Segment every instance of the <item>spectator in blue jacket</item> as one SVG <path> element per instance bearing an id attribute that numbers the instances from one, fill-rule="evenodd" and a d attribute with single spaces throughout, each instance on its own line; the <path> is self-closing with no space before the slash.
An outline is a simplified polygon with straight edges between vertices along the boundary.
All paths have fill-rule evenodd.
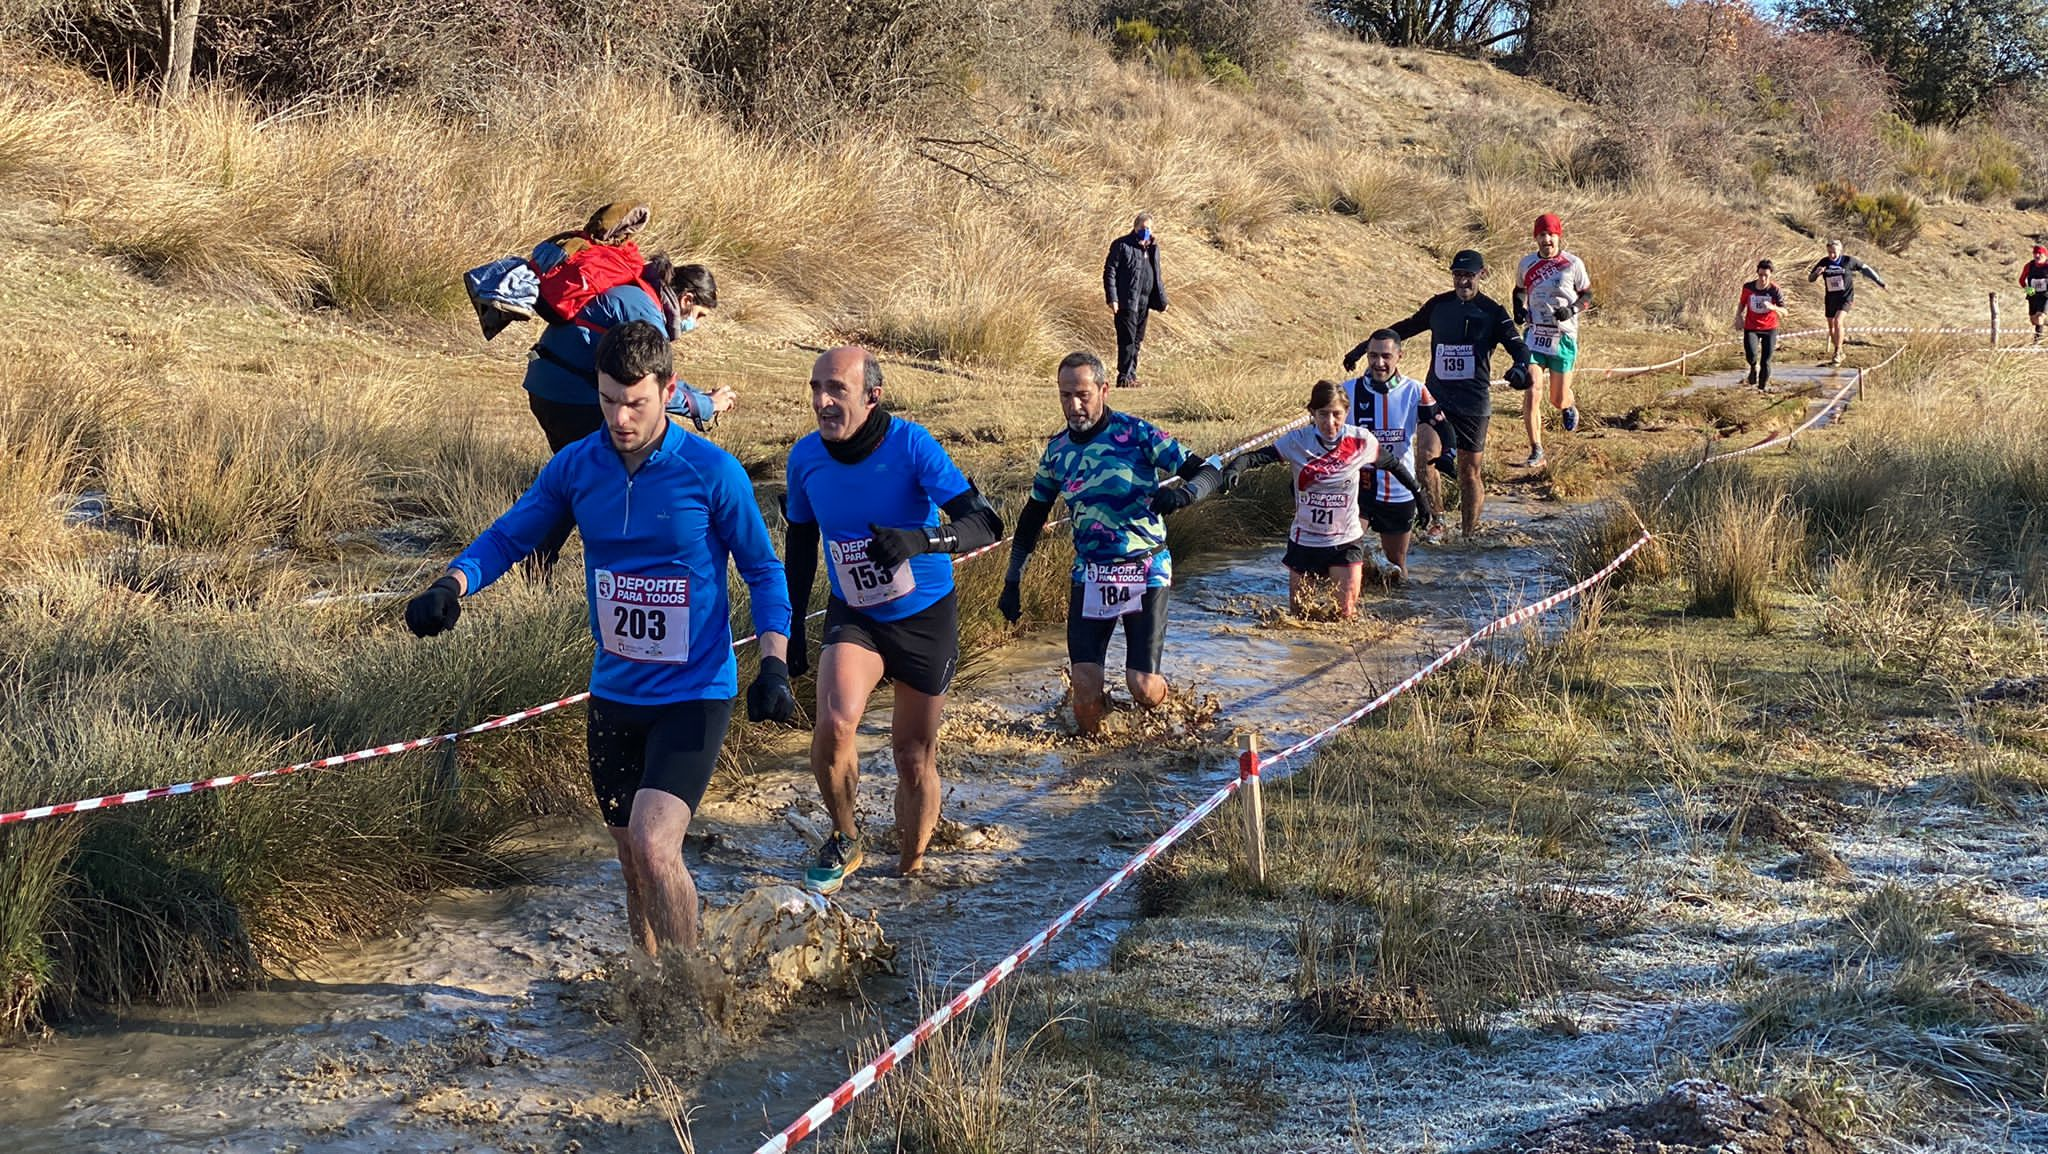
<path id="1" fill-rule="evenodd" d="M 715 279 L 708 268 L 697 263 L 674 268 L 666 257 L 650 259 L 640 280 L 610 289 L 594 298 L 568 323 L 549 323 L 530 352 L 524 381 L 530 408 L 555 453 L 604 427 L 598 399 L 595 351 L 605 332 L 630 321 L 644 321 L 675 339 L 693 330 L 718 305 Z M 669 412 L 692 420 L 700 431 L 708 431 L 717 416 L 735 406 L 737 394 L 728 386 L 706 393 L 678 380 Z M 543 575 L 549 573 L 575 524 L 565 518 L 534 550 L 533 561 Z"/>

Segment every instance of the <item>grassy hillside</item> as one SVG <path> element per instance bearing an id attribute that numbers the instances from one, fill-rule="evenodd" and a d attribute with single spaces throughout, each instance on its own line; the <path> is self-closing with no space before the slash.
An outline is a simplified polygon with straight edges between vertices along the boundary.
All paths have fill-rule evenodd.
<path id="1" fill-rule="evenodd" d="M 686 378 L 741 389 L 742 406 L 717 434 L 774 495 L 785 448 L 810 426 L 803 381 L 817 345 L 859 338 L 889 352 L 890 395 L 1012 506 L 1041 434 L 1057 424 L 1048 368 L 1068 348 L 1111 343 L 1098 283 L 1102 250 L 1140 207 L 1154 212 L 1173 300 L 1147 347 L 1149 388 L 1118 401 L 1206 447 L 1290 415 L 1345 348 L 1443 286 L 1449 254 L 1469 246 L 1510 268 L 1538 211 L 1560 211 L 1600 290 L 1584 346 L 1593 365 L 1647 361 L 1725 327 L 1735 286 L 1760 254 L 1789 266 L 1816 255 L 1813 194 L 1785 178 L 1733 200 L 1662 169 L 1593 173 L 1575 160 L 1602 128 L 1596 111 L 1468 59 L 1371 47 L 1316 34 L 1282 77 L 1250 89 L 1176 80 L 1077 40 L 1069 73 L 1026 97 L 982 90 L 944 135 L 863 129 L 805 146 L 737 132 L 675 92 L 614 76 L 508 87 L 460 121 L 397 97 L 271 111 L 219 91 L 163 111 L 64 68 L 12 55 L 0 67 L 0 602 L 7 709 L 0 808 L 182 779 L 431 731 L 575 689 L 584 652 L 576 590 L 507 589 L 464 621 L 470 645 L 416 645 L 389 604 L 353 596 L 408 590 L 516 496 L 544 456 L 518 386 L 525 334 L 478 340 L 456 287 L 462 269 L 581 220 L 591 204 L 634 194 L 654 206 L 646 246 L 715 265 L 726 305 L 680 352 Z M 533 811 L 579 806 L 571 722 L 465 748 L 456 760 L 403 759 L 308 782 L 0 833 L 0 1026 L 21 1026 L 69 1003 L 202 995 L 343 934 L 374 930 L 431 887 L 496 871 L 498 838 Z M 1941 204 L 1909 260 L 1880 260 L 1896 291 L 1865 296 L 1865 321 L 1971 321 L 2020 256 L 2025 219 L 2013 210 Z M 1649 436 L 1562 447 L 1549 471 L 1514 476 L 1540 493 L 1592 496 L 1660 446 Z M 1659 404 L 1652 382 L 1583 390 L 1594 423 Z M 1666 440 L 1688 442 L 1710 415 L 1672 404 Z M 1799 284 L 1794 320 L 1816 317 L 1819 297 Z M 1520 438 L 1502 419 L 1496 449 Z"/>

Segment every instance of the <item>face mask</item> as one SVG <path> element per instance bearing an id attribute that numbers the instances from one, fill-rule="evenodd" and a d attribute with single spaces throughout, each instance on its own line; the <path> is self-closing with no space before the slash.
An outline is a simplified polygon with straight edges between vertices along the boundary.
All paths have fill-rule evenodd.
<path id="1" fill-rule="evenodd" d="M 692 332 L 697 328 L 698 320 L 694 317 L 687 317 L 680 320 L 677 325 L 677 329 L 678 335 L 685 334 Z"/>
<path id="2" fill-rule="evenodd" d="M 1152 236 L 1152 231 L 1148 228 L 1143 228 L 1138 231 L 1138 239 L 1142 242 L 1151 240 Z"/>

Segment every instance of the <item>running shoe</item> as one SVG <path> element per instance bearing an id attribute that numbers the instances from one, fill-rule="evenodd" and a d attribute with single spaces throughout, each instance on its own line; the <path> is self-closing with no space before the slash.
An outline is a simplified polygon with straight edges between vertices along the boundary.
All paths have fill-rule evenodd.
<path id="1" fill-rule="evenodd" d="M 1544 450 L 1539 447 L 1531 452 L 1522 464 L 1524 468 L 1534 468 L 1543 464 L 1546 460 Z"/>
<path id="2" fill-rule="evenodd" d="M 851 839 L 836 831 L 820 846 L 814 864 L 805 872 L 805 888 L 822 895 L 832 895 L 842 887 L 847 877 L 856 871 L 864 862 L 864 848 L 862 839 L 857 835 Z"/>
<path id="3" fill-rule="evenodd" d="M 1752 368 L 1745 373 L 1744 384 L 1747 386 L 1754 386 L 1758 384 L 1756 369 Z"/>
<path id="4" fill-rule="evenodd" d="M 1379 554 L 1376 558 L 1380 565 L 1380 573 L 1383 583 L 1391 588 L 1404 585 L 1406 577 L 1405 567 L 1396 564 Z"/>
<path id="5" fill-rule="evenodd" d="M 1444 519 L 1440 514 L 1418 529 L 1418 534 L 1422 543 L 1432 546 L 1440 546 L 1444 543 L 1446 530 Z"/>
<path id="6" fill-rule="evenodd" d="M 1568 433 L 1576 432 L 1580 422 L 1579 413 L 1575 405 L 1563 409 L 1561 415 L 1563 430 Z"/>

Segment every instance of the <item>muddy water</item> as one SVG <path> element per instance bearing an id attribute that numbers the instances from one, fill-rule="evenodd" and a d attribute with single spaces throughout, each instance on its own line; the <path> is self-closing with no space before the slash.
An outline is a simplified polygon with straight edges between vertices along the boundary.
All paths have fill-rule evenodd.
<path id="1" fill-rule="evenodd" d="M 1182 692 L 1162 717 L 1119 711 L 1104 742 L 1083 744 L 1060 734 L 1062 641 L 1055 632 L 975 657 L 973 680 L 956 691 L 942 745 L 948 826 L 925 874 L 911 881 L 887 876 L 888 853 L 875 853 L 840 900 L 852 913 L 877 918 L 900 950 L 896 973 L 867 980 L 858 999 L 822 994 L 784 1012 L 741 1052 L 720 1054 L 684 1039 L 641 1037 L 695 1105 L 694 1136 L 703 1151 L 746 1150 L 834 1085 L 859 1055 L 919 1017 L 919 988 L 958 986 L 1028 936 L 1230 772 L 1229 727 L 1256 727 L 1273 747 L 1312 731 L 1406 673 L 1423 655 L 1548 585 L 1555 514 L 1497 499 L 1476 541 L 1414 552 L 1405 588 L 1367 591 L 1361 621 L 1304 626 L 1285 617 L 1286 579 L 1277 547 L 1182 565 L 1166 670 Z M 637 1036 L 613 976 L 624 947 L 618 868 L 600 828 L 565 824 L 532 834 L 532 881 L 502 890 L 445 895 L 405 933 L 333 952 L 265 989 L 194 1011 L 152 1011 L 0 1053 L 0 1149 L 221 1151 L 542 1150 L 675 1150 L 629 1045 Z M 689 859 L 708 901 L 718 905 L 764 883 L 793 881 L 823 815 L 794 735 L 740 780 L 720 782 L 692 832 Z M 1100 965 L 1131 909 L 1118 894 L 1034 965 Z M 865 724 L 861 809 L 871 832 L 891 826 L 885 707 Z"/>
<path id="2" fill-rule="evenodd" d="M 1821 413 L 1836 393 L 1855 379 L 1855 369 L 1823 366 L 1774 364 L 1768 394 L 1773 400 L 1773 406 L 1798 406 L 1797 417 L 1800 423 Z M 1667 397 L 1678 397 L 1707 391 L 1747 389 L 1744 370 L 1736 369 L 1697 374 L 1688 385 L 1672 390 Z M 1857 395 L 1853 389 L 1841 406 L 1821 420 L 1816 427 L 1823 427 L 1832 423 Z"/>

